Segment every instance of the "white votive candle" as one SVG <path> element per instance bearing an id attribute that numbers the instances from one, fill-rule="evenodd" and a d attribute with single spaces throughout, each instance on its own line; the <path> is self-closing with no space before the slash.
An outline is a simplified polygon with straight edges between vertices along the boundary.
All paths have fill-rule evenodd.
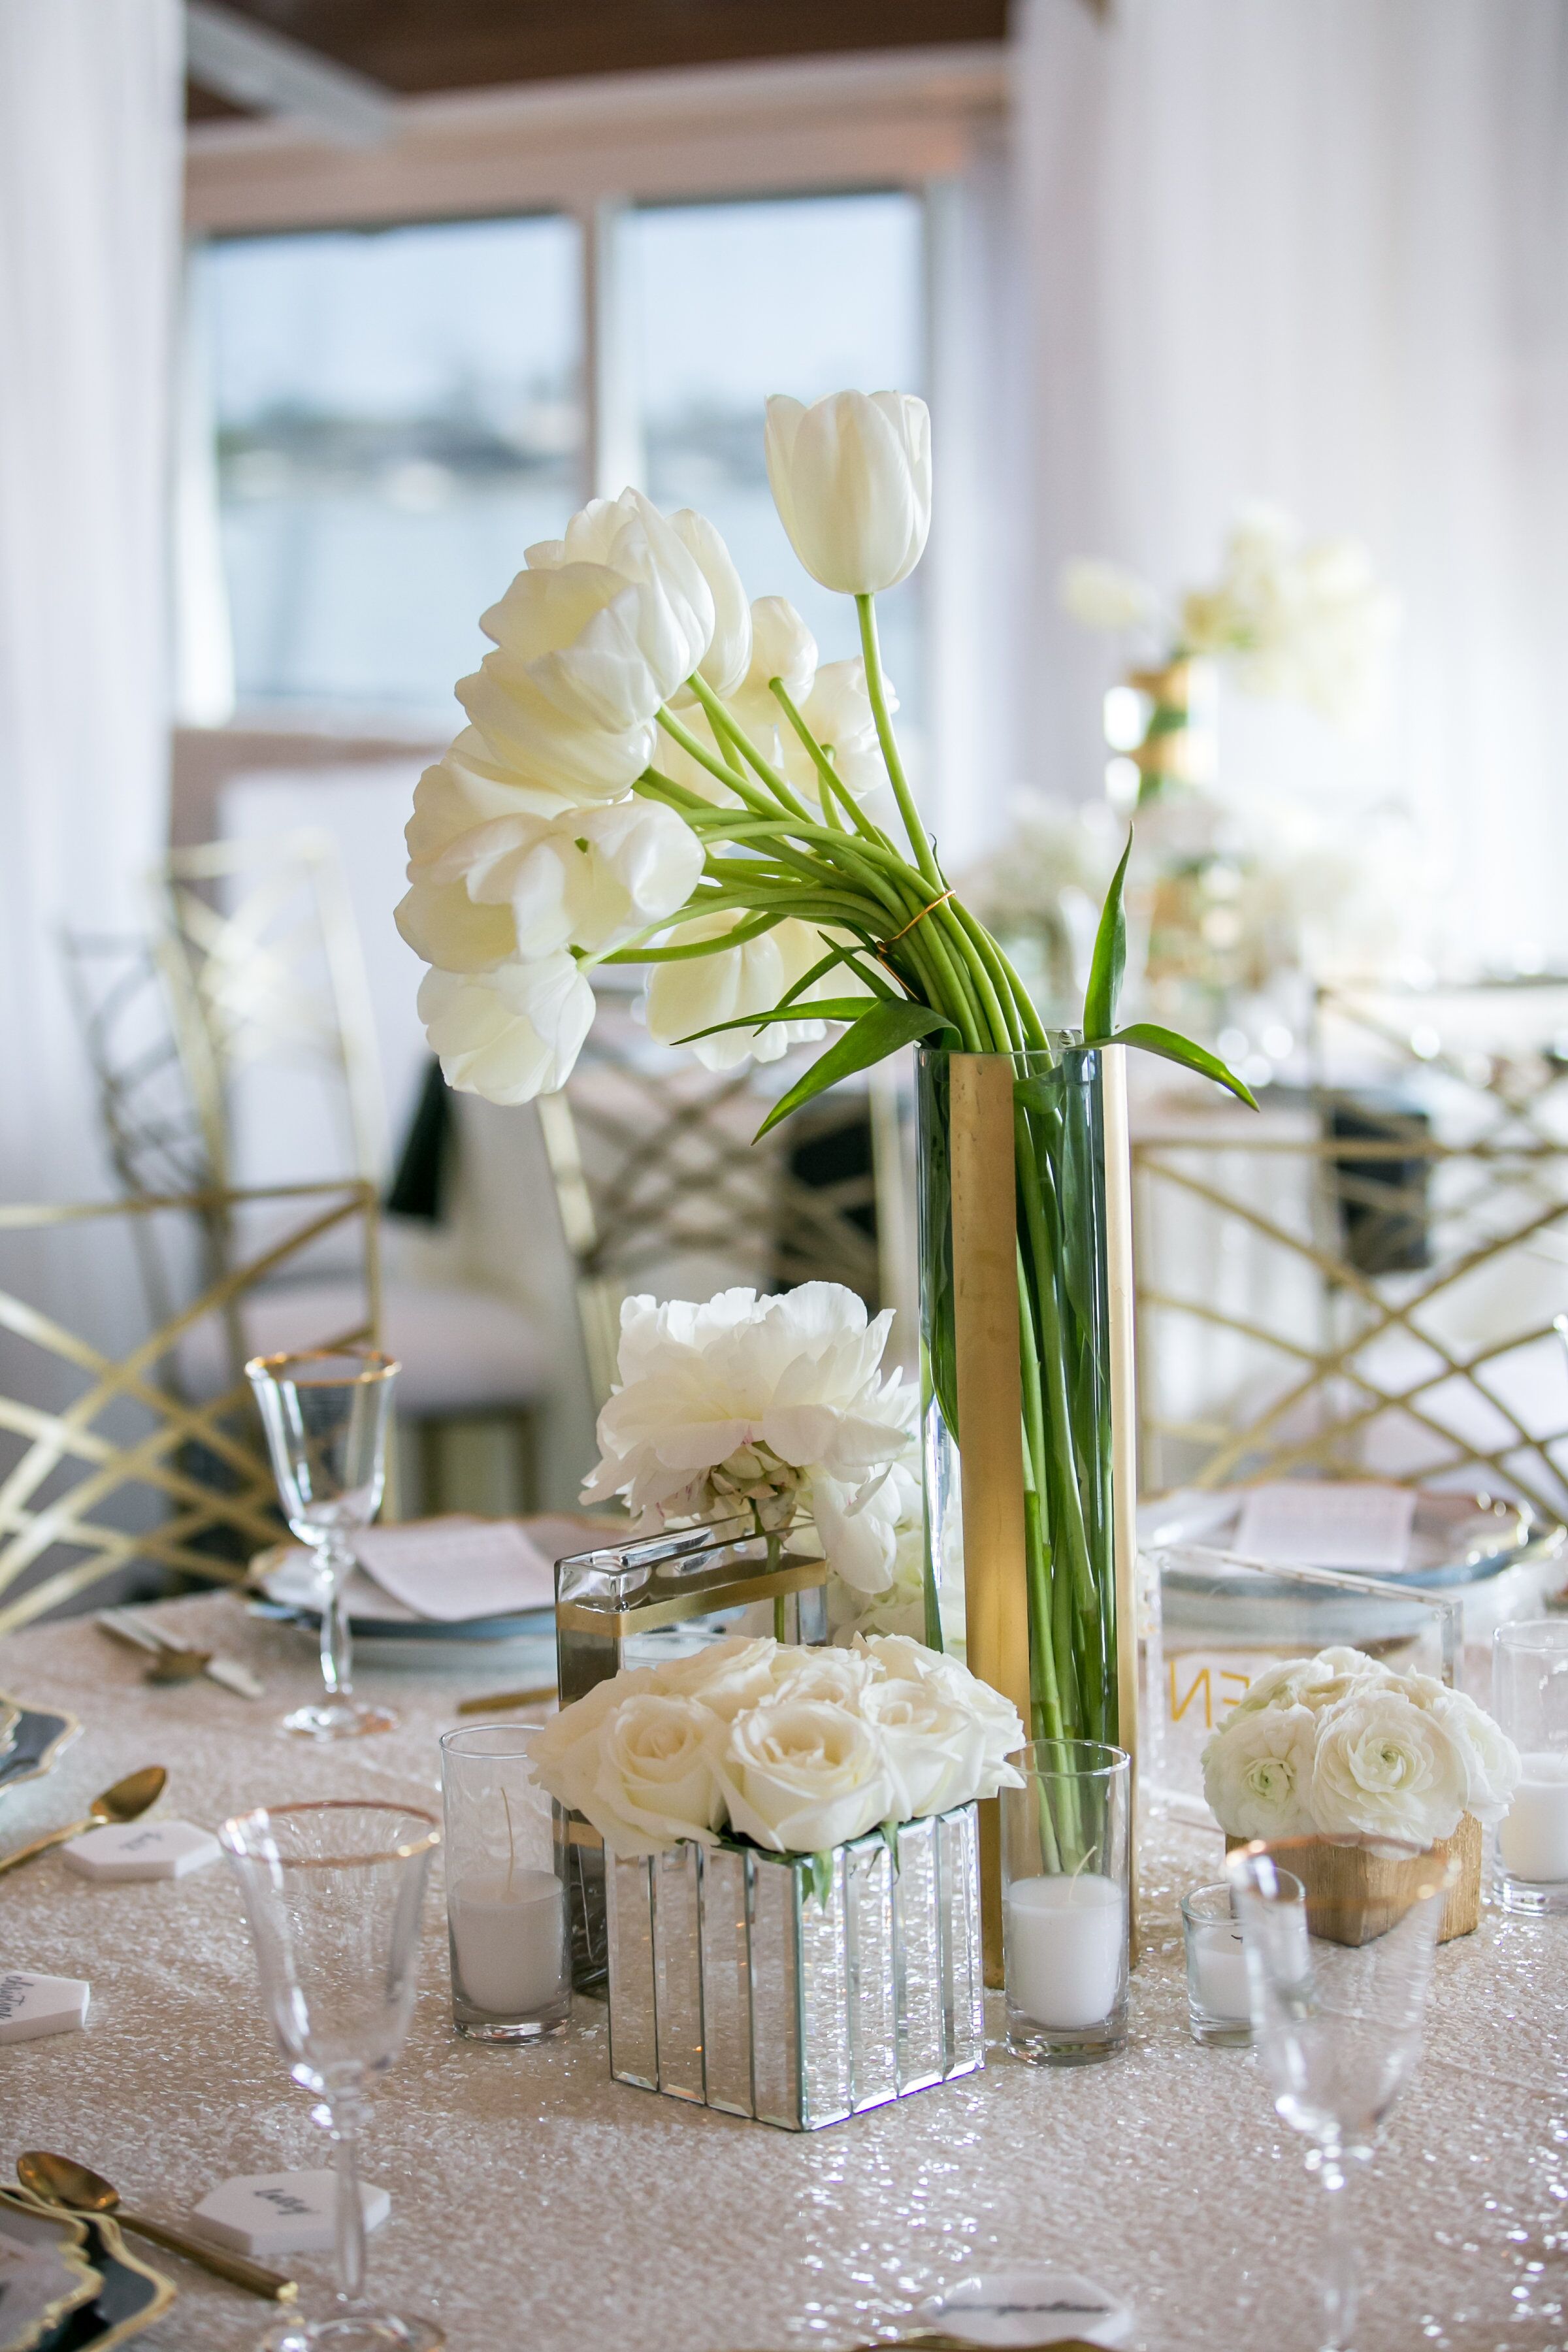
<path id="1" fill-rule="evenodd" d="M 498 2017 L 525 2018 L 556 2004 L 564 1995 L 562 1887 L 553 1871 L 519 1867 L 509 1872 L 464 1878 L 451 1895 L 448 1906 L 455 1985 L 461 1997 L 471 2006 Z"/>
<path id="2" fill-rule="evenodd" d="M 1061 2031 L 1081 2030 L 1103 2021 L 1114 2008 L 1120 1988 L 1126 1937 L 1125 1898 L 1120 1884 L 1099 1874 L 1083 1873 L 1074 1875 L 1043 1875 L 1013 1883 L 1008 1892 L 1005 1949 L 1006 1990 L 1013 2008 L 1041 2026 Z"/>
<path id="3" fill-rule="evenodd" d="M 1504 1869 L 1512 1879 L 1540 1885 L 1568 1883 L 1568 1753 L 1525 1753 L 1521 1758 L 1522 1773 L 1509 1811 L 1499 1828 L 1499 1851 Z"/>
<path id="4" fill-rule="evenodd" d="M 1240 1929 L 1222 1922 L 1196 1926 L 1191 1937 L 1197 2005 L 1207 2018 L 1245 2022 L 1250 2018 L 1250 1998 L 1243 1937 Z"/>

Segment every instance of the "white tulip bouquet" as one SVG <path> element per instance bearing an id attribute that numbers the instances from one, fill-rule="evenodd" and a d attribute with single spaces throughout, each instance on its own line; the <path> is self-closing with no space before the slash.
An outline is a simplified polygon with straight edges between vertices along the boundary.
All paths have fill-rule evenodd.
<path id="1" fill-rule="evenodd" d="M 1518 1751 L 1494 1721 L 1468 1696 L 1421 1672 L 1395 1673 L 1354 1648 L 1341 1646 L 1278 1664 L 1258 1678 L 1205 1743 L 1202 1757 L 1205 1797 L 1222 1829 L 1230 1836 L 1274 1838 L 1313 1833 L 1331 1839 L 1368 1838 L 1423 1846 L 1452 1836 L 1466 1811 L 1485 1824 L 1502 1819 L 1521 1771 Z"/>
<path id="2" fill-rule="evenodd" d="M 563 1806 L 585 1817 L 621 1859 L 662 1853 L 684 1839 L 710 1845 L 742 1838 L 772 1852 L 819 1854 L 879 1827 L 939 1813 L 1023 1783 L 1006 1758 L 1025 1743 L 1024 1727 L 1012 1706 L 958 1663 L 902 1637 L 883 1637 L 826 1652 L 736 1634 L 667 1664 L 623 1671 L 569 1706 L 529 1738 L 533 1779 Z"/>
<path id="3" fill-rule="evenodd" d="M 515 1104 L 565 1082 L 594 1018 L 591 972 L 606 961 L 648 965 L 647 1026 L 657 1039 L 688 1045 L 713 1066 L 774 1058 L 834 1022 L 845 1031 L 770 1109 L 760 1134 L 817 1092 L 913 1041 L 1054 1062 L 1058 1050 L 999 946 L 950 887 L 918 813 L 892 725 L 896 699 L 881 667 L 874 598 L 909 575 L 924 550 L 932 507 L 929 415 L 916 397 L 843 392 L 808 406 L 782 396 L 768 401 L 764 440 L 770 481 L 784 528 L 809 573 L 856 601 L 862 657 L 824 666 L 800 616 L 776 595 L 750 604 L 719 533 L 693 510 L 664 517 L 636 488 L 584 508 L 559 540 L 540 544 L 482 625 L 496 647 L 457 691 L 471 723 L 420 781 L 408 833 L 410 887 L 396 914 L 404 937 L 430 966 L 418 1001 L 448 1084 Z M 1085 1542 L 1086 1496 L 1106 1489 L 1104 1414 L 1084 1401 L 1094 1369 L 1073 1318 L 1092 1285 L 1072 1269 L 1074 1204 L 1044 1206 L 1054 1113 L 1018 1084 L 1018 1192 L 1034 1220 L 1018 1251 L 1032 1647 L 1038 1732 L 1114 1738 L 1113 1603 L 1108 1563 Z M 1211 1054 L 1163 1028 L 1114 1025 L 1126 937 L 1121 901 L 1124 856 L 1100 923 L 1082 1025 L 1089 1045 L 1121 1036 L 1243 1088 Z M 950 1297 L 927 1344 L 931 1382 L 953 1429 Z M 941 1632 L 928 1582 L 927 1638 Z"/>

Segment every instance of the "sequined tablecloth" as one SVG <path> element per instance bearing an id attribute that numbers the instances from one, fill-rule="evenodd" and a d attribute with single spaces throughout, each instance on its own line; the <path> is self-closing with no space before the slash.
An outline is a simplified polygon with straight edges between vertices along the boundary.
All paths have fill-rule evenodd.
<path id="1" fill-rule="evenodd" d="M 1144 2352 L 1305 2352 L 1315 2345 L 1321 2197 L 1248 2053 L 1201 2049 L 1187 2037 L 1176 1902 L 1183 1888 L 1218 1875 L 1218 1837 L 1156 1823 L 1144 1847 L 1147 1950 L 1134 1979 L 1131 2047 L 1119 2061 L 1076 2072 L 1035 2072 L 993 2046 L 984 2074 L 812 2136 L 787 2135 L 610 2084 L 603 2008 L 581 2001 L 569 2039 L 540 2050 L 487 2050 L 453 2036 L 439 1889 L 426 1916 L 421 1990 L 407 2050 L 375 2094 L 365 2175 L 392 2192 L 392 2219 L 371 2241 L 370 2285 L 385 2302 L 437 2315 L 456 2352 L 590 2352 L 613 2344 L 647 2352 L 766 2352 L 893 2334 L 923 2297 L 984 2263 L 1054 2258 L 1131 2296 Z M 0 1963 L 91 1980 L 87 2031 L 0 2049 L 0 2171 L 30 2145 L 86 2158 L 151 2211 L 179 2218 L 224 2178 L 321 2163 L 326 2150 L 264 2027 L 237 1895 L 223 1864 L 175 1882 L 122 1887 L 89 1885 L 52 1855 L 0 1882 Z M 1438 1954 L 1427 2051 L 1360 2198 L 1369 2277 L 1358 2352 L 1542 2352 L 1568 2342 L 1568 1926 L 1488 1915 L 1479 1931 Z M 464 1694 L 497 1686 L 482 1663 L 460 1676 L 363 1672 L 361 1687 L 400 1710 L 397 1733 L 324 1752 L 279 1736 L 275 1717 L 310 1686 L 314 1658 L 300 1635 L 253 1621 L 226 1595 L 163 1606 L 165 1623 L 247 1658 L 268 1678 L 267 1699 L 247 1705 L 209 1682 L 159 1691 L 142 1684 L 141 1661 L 81 1620 L 26 1631 L 0 1649 L 0 1690 L 76 1711 L 85 1729 L 49 1777 L 0 1799 L 0 1848 L 82 1811 L 90 1794 L 143 1763 L 169 1766 L 165 1811 L 211 1826 L 247 1805 L 321 1795 L 384 1795 L 438 1806 L 437 1738 Z M 145 2342 L 171 2352 L 239 2352 L 263 2333 L 266 2307 L 163 2255 L 180 2301 Z M 324 2307 L 331 2273 L 326 2258 L 294 2257 L 308 2306 Z"/>

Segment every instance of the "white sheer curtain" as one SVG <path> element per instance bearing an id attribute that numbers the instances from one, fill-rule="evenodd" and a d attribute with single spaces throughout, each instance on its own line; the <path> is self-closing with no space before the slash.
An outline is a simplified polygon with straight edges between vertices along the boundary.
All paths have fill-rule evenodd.
<path id="1" fill-rule="evenodd" d="M 1406 606 L 1396 688 L 1382 734 L 1352 753 L 1317 742 L 1323 774 L 1343 761 L 1363 789 L 1400 792 L 1416 812 L 1445 878 L 1450 937 L 1482 953 L 1568 950 L 1568 806 L 1559 682 L 1568 622 L 1568 19 L 1560 0 L 1125 0 L 1100 22 L 1079 0 L 1025 0 L 1017 57 L 1020 214 L 1030 331 L 1032 610 L 1026 719 L 1036 782 L 1082 794 L 1100 772 L 1097 705 L 1109 656 L 1055 609 L 1056 572 L 1068 555 L 1103 552 L 1170 586 L 1210 569 L 1223 526 L 1243 499 L 1268 496 L 1296 512 L 1311 536 L 1362 535 Z"/>
<path id="2" fill-rule="evenodd" d="M 70 1198 L 102 1192 L 102 1172 L 82 1057 L 63 982 L 58 929 L 121 929 L 138 922 L 138 885 L 165 836 L 169 673 L 166 592 L 170 383 L 180 223 L 182 48 L 177 0 L 5 0 L 0 8 L 0 1199 Z"/>

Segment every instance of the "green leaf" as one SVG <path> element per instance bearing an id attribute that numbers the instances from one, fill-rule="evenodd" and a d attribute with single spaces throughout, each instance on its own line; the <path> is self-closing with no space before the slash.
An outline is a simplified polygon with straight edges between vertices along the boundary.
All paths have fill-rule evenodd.
<path id="1" fill-rule="evenodd" d="M 819 1906 L 826 1912 L 831 1900 L 834 1874 L 834 1853 L 832 1849 L 813 1853 L 807 1859 L 807 1871 L 811 1885 L 811 1891 Z"/>
<path id="2" fill-rule="evenodd" d="M 785 1000 L 767 1013 L 749 1013 L 674 1040 L 677 1045 L 687 1045 L 712 1035 L 733 1030 L 760 1028 L 780 1022 L 819 1020 L 851 1024 L 858 1020 L 872 1000 L 866 997 L 837 999 L 815 999 L 805 1002 Z"/>
<path id="3" fill-rule="evenodd" d="M 1181 1034 L 1153 1024 L 1139 1023 L 1128 1026 L 1105 1042 L 1114 1042 L 1156 1054 L 1219 1083 L 1251 1108 L 1258 1109 L 1257 1100 L 1246 1084 L 1214 1053 Z"/>
<path id="4" fill-rule="evenodd" d="M 758 1140 L 797 1108 L 839 1080 L 877 1063 L 908 1043 L 940 1031 L 959 1034 L 945 1014 L 914 1003 L 877 1001 L 860 1013 L 846 1034 L 830 1046 L 769 1112 L 753 1139 Z"/>
<path id="5" fill-rule="evenodd" d="M 789 988 L 781 1001 L 781 1005 L 789 1005 L 836 966 L 843 964 L 871 989 L 872 993 L 895 1000 L 899 992 L 883 975 L 874 968 L 863 972 L 855 957 L 868 950 L 852 946 L 836 946 Z"/>
<path id="6" fill-rule="evenodd" d="M 1127 844 L 1110 887 L 1099 925 L 1085 997 L 1083 1032 L 1086 1045 L 1105 1041 L 1112 1032 L 1126 960 L 1126 923 L 1122 899 L 1124 879 L 1132 845 L 1132 834 L 1130 828 Z"/>

